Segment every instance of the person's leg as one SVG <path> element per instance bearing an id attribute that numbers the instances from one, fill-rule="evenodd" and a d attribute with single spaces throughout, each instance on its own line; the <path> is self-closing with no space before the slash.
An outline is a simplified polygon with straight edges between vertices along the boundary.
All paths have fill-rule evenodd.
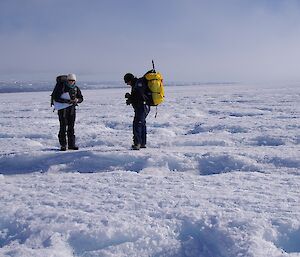
<path id="1" fill-rule="evenodd" d="M 58 115 L 60 124 L 60 128 L 58 136 L 59 141 L 61 148 L 61 150 L 65 150 L 66 148 L 67 141 L 66 140 L 66 128 L 67 124 L 66 119 L 66 110 L 64 109 L 60 110 L 58 110 Z"/>
<path id="2" fill-rule="evenodd" d="M 137 151 L 140 147 L 142 143 L 143 139 L 143 132 L 145 124 L 145 119 L 144 110 L 143 106 L 138 106 L 140 107 L 135 108 L 135 114 L 133 122 L 133 126 L 134 144 L 133 149 L 138 148 L 136 149 Z"/>
<path id="3" fill-rule="evenodd" d="M 75 127 L 76 113 L 75 106 L 70 106 L 72 107 L 68 107 L 68 114 L 67 118 L 68 122 L 68 128 L 67 132 L 68 138 L 68 148 L 73 150 L 77 150 L 78 148 L 75 143 L 76 143 L 75 136 L 74 125 Z"/>
<path id="4" fill-rule="evenodd" d="M 150 109 L 150 106 L 146 105 L 144 105 L 144 111 L 142 115 L 142 129 L 141 146 L 142 148 L 146 148 L 147 138 L 147 131 L 146 122 L 146 118 L 149 113 Z"/>
<path id="5" fill-rule="evenodd" d="M 142 140 L 142 126 L 141 122 L 136 114 L 133 121 L 133 138 L 134 146 L 138 146 L 139 145 L 140 147 Z"/>

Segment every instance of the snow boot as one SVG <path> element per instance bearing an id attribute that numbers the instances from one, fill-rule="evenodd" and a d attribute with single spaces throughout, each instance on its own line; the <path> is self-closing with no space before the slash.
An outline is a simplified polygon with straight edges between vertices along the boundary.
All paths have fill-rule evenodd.
<path id="1" fill-rule="evenodd" d="M 133 145 L 132 145 L 131 149 L 134 150 L 140 150 L 141 146 L 140 144 L 135 144 Z"/>
<path id="2" fill-rule="evenodd" d="M 60 151 L 66 151 L 66 146 L 61 146 Z"/>
<path id="3" fill-rule="evenodd" d="M 79 148 L 79 147 L 75 145 L 73 146 L 69 146 L 68 149 L 71 150 L 78 150 Z"/>

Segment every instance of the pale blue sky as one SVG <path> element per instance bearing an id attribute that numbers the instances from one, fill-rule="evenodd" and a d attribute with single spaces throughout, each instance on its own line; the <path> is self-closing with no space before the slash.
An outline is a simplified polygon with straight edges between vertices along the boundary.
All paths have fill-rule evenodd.
<path id="1" fill-rule="evenodd" d="M 167 81 L 268 81 L 300 81 L 300 0 L 292 0 L 156 0 L 148 1 L 138 0 L 0 0 L 0 81 L 10 78 L 19 79 L 41 79 L 50 80 L 59 73 L 75 72 L 81 80 L 121 80 L 125 72 L 131 72 L 140 77 L 151 66 L 151 59 L 155 60 L 157 69 L 161 71 Z"/>

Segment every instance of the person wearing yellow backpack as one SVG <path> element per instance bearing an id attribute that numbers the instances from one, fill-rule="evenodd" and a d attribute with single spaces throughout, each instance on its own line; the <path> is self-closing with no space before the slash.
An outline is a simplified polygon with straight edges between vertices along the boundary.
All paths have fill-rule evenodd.
<path id="1" fill-rule="evenodd" d="M 133 141 L 132 150 L 140 150 L 140 148 L 146 148 L 147 137 L 146 118 L 150 111 L 149 101 L 147 98 L 147 94 L 148 88 L 146 79 L 144 77 L 140 78 L 136 78 L 132 73 L 126 73 L 124 77 L 124 81 L 127 85 L 131 86 L 131 92 L 125 94 L 126 102 L 127 106 L 131 104 L 134 110 L 133 129 Z"/>

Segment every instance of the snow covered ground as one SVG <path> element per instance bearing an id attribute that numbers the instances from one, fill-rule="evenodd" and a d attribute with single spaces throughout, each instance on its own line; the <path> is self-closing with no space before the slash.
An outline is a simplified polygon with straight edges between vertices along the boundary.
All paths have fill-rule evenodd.
<path id="1" fill-rule="evenodd" d="M 300 89 L 298 85 L 277 87 L 268 86 L 214 85 L 174 86 L 166 87 L 166 102 L 158 107 L 158 116 L 154 119 L 155 109 L 151 111 L 147 120 L 148 128 L 148 148 L 137 151 L 129 150 L 132 137 L 131 126 L 133 112 L 131 106 L 126 106 L 124 97 L 127 87 L 95 90 L 82 90 L 85 100 L 78 108 L 75 130 L 80 151 L 58 152 L 58 119 L 49 106 L 50 92 L 0 93 L 0 200 L 0 256 L 27 257 L 115 256 L 216 257 L 259 257 L 300 256 Z"/>

